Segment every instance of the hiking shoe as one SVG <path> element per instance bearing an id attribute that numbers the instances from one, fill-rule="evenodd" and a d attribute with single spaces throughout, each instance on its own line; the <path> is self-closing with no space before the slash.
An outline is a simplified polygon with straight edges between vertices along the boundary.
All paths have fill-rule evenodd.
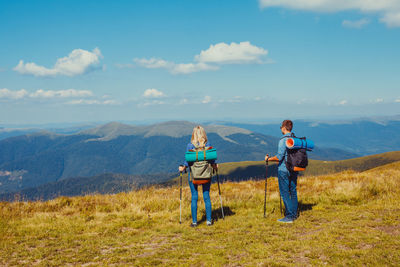
<path id="1" fill-rule="evenodd" d="M 282 223 L 293 223 L 293 219 L 286 217 L 285 217 L 281 219 L 276 220 L 279 222 Z"/>
<path id="2" fill-rule="evenodd" d="M 212 221 L 208 221 L 206 222 L 207 226 L 212 226 L 213 224 L 213 222 Z"/>
<path id="3" fill-rule="evenodd" d="M 191 223 L 190 227 L 197 227 L 197 223 Z"/>

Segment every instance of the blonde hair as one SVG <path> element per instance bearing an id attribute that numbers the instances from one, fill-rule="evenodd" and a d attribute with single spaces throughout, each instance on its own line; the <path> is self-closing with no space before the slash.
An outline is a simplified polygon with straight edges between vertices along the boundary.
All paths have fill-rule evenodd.
<path id="1" fill-rule="evenodd" d="M 204 148 L 208 140 L 207 137 L 206 133 L 203 127 L 199 125 L 195 127 L 194 128 L 192 133 L 191 142 L 196 148 Z"/>

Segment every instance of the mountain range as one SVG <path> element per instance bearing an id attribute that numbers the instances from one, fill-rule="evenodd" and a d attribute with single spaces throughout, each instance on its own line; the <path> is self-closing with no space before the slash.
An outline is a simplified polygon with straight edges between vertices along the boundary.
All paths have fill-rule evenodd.
<path id="1" fill-rule="evenodd" d="M 9 193 L 71 178 L 96 176 L 107 173 L 131 175 L 158 174 L 166 174 L 176 172 L 178 165 L 182 164 L 187 143 L 189 143 L 194 123 L 183 121 L 173 121 L 145 126 L 135 126 L 114 122 L 87 129 L 71 134 L 63 134 L 45 131 L 7 138 L 0 141 L 0 193 Z M 262 159 L 266 153 L 275 154 L 279 138 L 254 132 L 243 128 L 220 125 L 205 125 L 211 145 L 218 149 L 218 162 L 231 162 L 247 160 L 253 161 Z M 352 158 L 358 154 L 335 148 L 320 148 L 317 142 L 317 147 L 310 157 L 316 159 L 330 160 Z"/>
<path id="2" fill-rule="evenodd" d="M 321 148 L 327 147 L 341 149 L 362 156 L 400 150 L 400 115 L 384 118 L 380 117 L 376 118 L 368 118 L 345 121 L 335 121 L 327 122 L 295 120 L 293 131 L 299 137 L 305 136 L 315 142 Z M 267 135 L 278 137 L 281 135 L 279 127 L 281 123 L 256 124 L 224 122 L 217 122 L 220 124 L 243 128 L 252 131 Z"/>

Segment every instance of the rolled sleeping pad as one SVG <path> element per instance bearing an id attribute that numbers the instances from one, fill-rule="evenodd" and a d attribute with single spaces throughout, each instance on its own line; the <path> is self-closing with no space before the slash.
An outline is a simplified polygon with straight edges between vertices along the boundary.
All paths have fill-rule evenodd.
<path id="1" fill-rule="evenodd" d="M 308 139 L 303 139 L 292 137 L 291 138 L 287 138 L 286 143 L 286 147 L 289 149 L 298 149 L 305 148 L 305 149 L 310 151 L 314 149 L 314 143 L 312 140 Z"/>
<path id="2" fill-rule="evenodd" d="M 204 161 L 204 160 L 208 161 L 217 159 L 217 152 L 215 148 L 211 148 L 213 149 L 209 149 L 197 151 L 187 151 L 185 154 L 185 160 L 188 162 Z"/>

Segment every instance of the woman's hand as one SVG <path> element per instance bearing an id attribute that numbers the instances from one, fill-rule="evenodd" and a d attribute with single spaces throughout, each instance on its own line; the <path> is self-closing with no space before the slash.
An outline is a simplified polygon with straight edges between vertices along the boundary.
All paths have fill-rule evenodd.
<path id="1" fill-rule="evenodd" d="M 186 166 L 181 165 L 180 167 L 179 165 L 179 172 L 184 172 L 186 170 Z"/>

